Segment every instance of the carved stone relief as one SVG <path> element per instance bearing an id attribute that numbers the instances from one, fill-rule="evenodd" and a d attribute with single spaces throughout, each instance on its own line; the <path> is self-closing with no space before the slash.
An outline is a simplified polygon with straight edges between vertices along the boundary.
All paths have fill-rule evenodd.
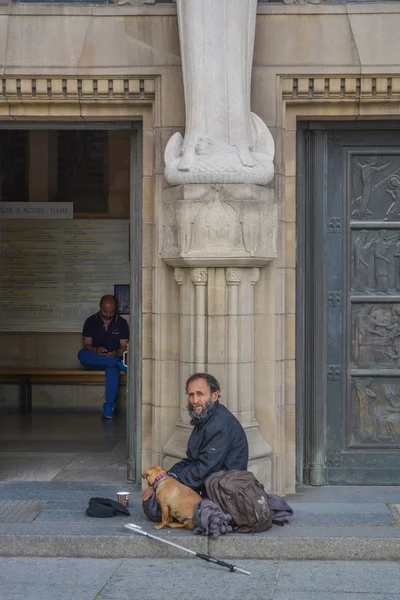
<path id="1" fill-rule="evenodd" d="M 352 283 L 351 290 L 353 294 L 400 294 L 400 232 L 396 230 L 382 230 L 353 230 L 352 235 Z"/>
<path id="2" fill-rule="evenodd" d="M 242 271 L 241 269 L 231 268 L 227 268 L 225 273 L 226 281 L 228 285 L 237 285 L 242 281 L 243 275 Z"/>
<path id="3" fill-rule="evenodd" d="M 160 230 L 159 248 L 161 256 L 172 266 L 193 266 L 202 264 L 217 266 L 249 266 L 265 264 L 276 256 L 276 244 L 277 214 L 272 190 L 258 186 L 212 185 L 199 185 L 195 186 L 181 186 L 165 190 L 163 197 L 163 218 Z"/>
<path id="4" fill-rule="evenodd" d="M 400 378 L 393 379 L 366 377 L 354 377 L 352 380 L 353 396 L 351 442 L 351 446 L 355 447 L 366 444 L 381 447 L 400 447 Z"/>
<path id="5" fill-rule="evenodd" d="M 254 285 L 259 281 L 260 275 L 260 269 L 256 267 L 255 267 L 251 269 L 251 284 Z"/>
<path id="6" fill-rule="evenodd" d="M 191 270 L 191 278 L 192 282 L 196 285 L 205 285 L 207 282 L 208 276 L 207 269 L 205 268 L 195 268 Z"/>
<path id="7" fill-rule="evenodd" d="M 175 268 L 174 271 L 174 279 L 176 283 L 180 286 L 183 285 L 185 278 L 185 270 L 181 268 Z"/>
<path id="8" fill-rule="evenodd" d="M 353 305 L 352 318 L 353 367 L 365 367 L 400 368 L 400 304 L 383 304 L 357 304 Z"/>

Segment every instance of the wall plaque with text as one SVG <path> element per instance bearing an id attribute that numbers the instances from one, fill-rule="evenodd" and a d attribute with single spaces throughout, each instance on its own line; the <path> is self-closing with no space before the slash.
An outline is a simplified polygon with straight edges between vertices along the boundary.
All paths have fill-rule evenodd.
<path id="1" fill-rule="evenodd" d="M 73 202 L 67 202 L 61 203 L 57 202 L 0 202 L 0 219 L 73 219 Z"/>
<path id="2" fill-rule="evenodd" d="M 97 311 L 102 294 L 114 294 L 114 284 L 129 284 L 130 274 L 129 251 L 129 220 L 28 220 L 0 219 L 0 322 L 0 332 L 81 332 L 85 318 Z"/>

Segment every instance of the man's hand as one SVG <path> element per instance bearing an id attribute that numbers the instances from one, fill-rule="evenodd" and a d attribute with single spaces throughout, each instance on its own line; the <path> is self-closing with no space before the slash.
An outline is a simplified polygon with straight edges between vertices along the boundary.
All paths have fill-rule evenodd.
<path id="1" fill-rule="evenodd" d="M 97 347 L 96 349 L 96 353 L 100 355 L 106 355 L 108 351 L 107 350 L 106 348 L 102 347 Z"/>
<path id="2" fill-rule="evenodd" d="M 148 487 L 147 487 L 143 494 L 142 499 L 142 501 L 145 501 L 152 497 L 155 493 L 154 488 L 150 486 Z"/>
<path id="3" fill-rule="evenodd" d="M 114 358 L 115 356 L 116 358 L 117 354 L 115 350 L 113 351 L 107 352 L 107 356 L 110 357 Z"/>

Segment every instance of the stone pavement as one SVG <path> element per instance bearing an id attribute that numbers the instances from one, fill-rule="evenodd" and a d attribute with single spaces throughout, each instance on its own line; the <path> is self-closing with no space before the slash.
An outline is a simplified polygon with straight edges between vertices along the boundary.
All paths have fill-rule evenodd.
<path id="1" fill-rule="evenodd" d="M 187 531 L 169 529 L 156 532 L 141 512 L 140 487 L 130 484 L 115 484 L 48 482 L 0 482 L 0 531 L 0 556 L 7 557 L 148 558 L 186 558 L 190 555 L 159 542 L 131 533 L 123 527 L 124 523 L 132 522 L 143 526 L 145 530 L 201 553 L 211 554 L 221 559 L 334 560 L 375 560 L 387 561 L 400 559 L 400 487 L 341 487 L 301 488 L 297 494 L 285 497 L 295 512 L 292 522 L 284 527 L 273 526 L 268 532 L 254 535 L 229 534 L 214 541 Z M 116 493 L 122 488 L 129 489 L 131 517 L 116 517 L 108 519 L 96 519 L 86 516 L 85 512 L 90 496 L 101 496 L 116 499 Z M 2 501 L 40 501 L 43 509 L 32 522 L 20 522 L 17 504 L 10 505 L 16 511 L 7 517 L 1 511 Z"/>
<path id="2" fill-rule="evenodd" d="M 1 582 L 1 600 L 72 600 L 206 600 L 396 600 L 400 600 L 400 564 L 396 562 L 284 561 L 236 560 L 237 565 L 251 572 L 251 576 L 235 573 L 200 560 L 158 559 L 114 559 L 20 558 L 0 558 Z"/>

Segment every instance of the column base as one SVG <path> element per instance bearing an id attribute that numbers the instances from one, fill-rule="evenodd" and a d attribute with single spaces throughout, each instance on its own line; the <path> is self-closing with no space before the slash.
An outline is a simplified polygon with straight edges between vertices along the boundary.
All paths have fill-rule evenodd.
<path id="1" fill-rule="evenodd" d="M 169 470 L 174 464 L 186 456 L 187 443 L 192 430 L 191 426 L 183 424 L 182 422 L 178 422 L 172 436 L 164 446 L 163 449 L 164 456 L 162 465 L 165 470 Z"/>
<path id="2" fill-rule="evenodd" d="M 271 491 L 272 479 L 272 465 L 271 456 L 272 450 L 270 445 L 262 436 L 259 430 L 258 422 L 248 426 L 244 425 L 249 445 L 249 455 L 248 470 L 252 471 L 258 480 L 263 484 L 266 491 Z"/>
<path id="3" fill-rule="evenodd" d="M 260 482 L 263 484 L 267 492 L 271 489 L 272 475 L 272 465 L 270 456 L 272 451 L 270 446 L 267 441 L 263 438 L 258 428 L 258 423 L 244 426 L 249 445 L 249 456 L 248 469 L 252 471 Z M 163 450 L 164 456 L 162 465 L 165 470 L 169 469 L 177 462 L 186 455 L 187 442 L 191 432 L 192 428 L 178 422 L 176 428 L 171 438 L 164 446 Z"/>

